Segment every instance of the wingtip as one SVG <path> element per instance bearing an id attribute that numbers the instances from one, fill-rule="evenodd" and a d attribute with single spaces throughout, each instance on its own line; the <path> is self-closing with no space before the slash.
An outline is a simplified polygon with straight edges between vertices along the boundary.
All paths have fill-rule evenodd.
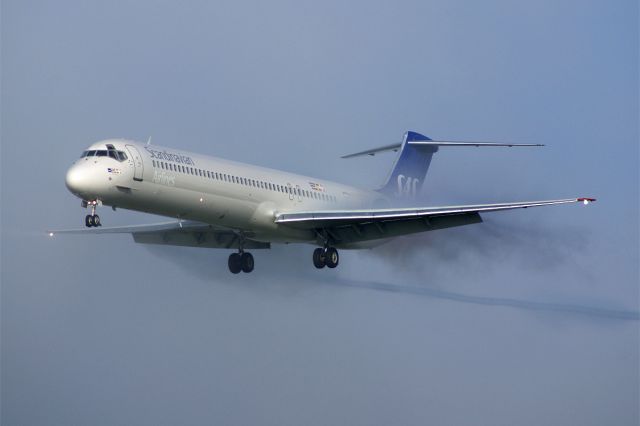
<path id="1" fill-rule="evenodd" d="M 592 202 L 594 202 L 597 200 L 594 198 L 585 197 L 581 197 L 576 199 L 577 202 L 581 202 L 586 205 L 587 205 Z"/>

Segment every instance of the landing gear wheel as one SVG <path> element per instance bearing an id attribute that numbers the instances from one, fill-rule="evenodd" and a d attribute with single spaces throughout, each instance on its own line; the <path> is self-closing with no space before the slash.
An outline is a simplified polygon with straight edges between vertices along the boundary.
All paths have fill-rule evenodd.
<path id="1" fill-rule="evenodd" d="M 331 247 L 328 247 L 325 253 L 325 263 L 328 268 L 334 268 L 338 265 L 339 261 L 339 257 L 338 252 L 335 248 Z"/>
<path id="2" fill-rule="evenodd" d="M 313 262 L 314 266 L 318 269 L 322 269 L 326 266 L 325 257 L 325 250 L 322 248 L 316 248 L 313 253 Z"/>
<path id="3" fill-rule="evenodd" d="M 88 227 L 92 227 L 93 225 L 93 216 L 89 215 L 86 215 L 85 220 L 85 226 Z"/>
<path id="4" fill-rule="evenodd" d="M 243 272 L 248 273 L 252 272 L 254 268 L 254 259 L 251 253 L 245 252 L 240 255 L 240 260 L 241 268 Z"/>
<path id="5" fill-rule="evenodd" d="M 102 226 L 101 224 L 100 217 L 98 215 L 94 215 L 93 218 L 93 226 L 97 227 Z"/>
<path id="6" fill-rule="evenodd" d="M 234 274 L 238 274 L 242 269 L 241 264 L 241 255 L 238 253 L 232 253 L 229 257 L 228 261 L 228 265 L 230 272 Z"/>

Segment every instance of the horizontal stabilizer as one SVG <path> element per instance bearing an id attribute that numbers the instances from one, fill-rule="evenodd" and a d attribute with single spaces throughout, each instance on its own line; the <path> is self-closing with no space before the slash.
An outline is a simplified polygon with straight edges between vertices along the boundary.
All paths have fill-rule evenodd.
<path id="1" fill-rule="evenodd" d="M 546 146 L 543 144 L 526 144 L 504 143 L 489 142 L 469 141 L 411 141 L 407 144 L 414 145 L 420 145 L 443 146 L 472 146 L 479 147 L 483 146 L 492 147 L 539 147 Z"/>
<path id="2" fill-rule="evenodd" d="M 546 145 L 542 144 L 527 144 L 505 143 L 492 142 L 472 141 L 445 141 L 426 140 L 422 141 L 408 141 L 408 145 L 416 145 L 440 147 L 461 147 L 465 146 L 484 147 L 542 147 Z M 373 156 L 382 152 L 392 151 L 397 152 L 401 147 L 403 143 L 398 143 L 379 147 L 342 156 L 340 157 L 344 159 L 368 155 Z"/>
<path id="3" fill-rule="evenodd" d="M 343 159 L 350 158 L 367 155 L 373 156 L 378 153 L 382 152 L 391 151 L 397 152 L 400 148 L 402 144 L 400 143 L 393 144 L 384 146 L 363 151 L 355 153 L 342 156 Z"/>

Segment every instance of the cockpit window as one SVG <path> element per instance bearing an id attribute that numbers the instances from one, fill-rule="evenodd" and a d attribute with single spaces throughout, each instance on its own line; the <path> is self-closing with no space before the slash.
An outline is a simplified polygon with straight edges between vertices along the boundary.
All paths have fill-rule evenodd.
<path id="1" fill-rule="evenodd" d="M 118 151 L 114 149 L 107 150 L 88 150 L 83 152 L 80 158 L 91 157 L 95 156 L 102 157 L 109 156 L 117 161 L 122 162 L 128 159 L 127 155 L 122 151 Z"/>

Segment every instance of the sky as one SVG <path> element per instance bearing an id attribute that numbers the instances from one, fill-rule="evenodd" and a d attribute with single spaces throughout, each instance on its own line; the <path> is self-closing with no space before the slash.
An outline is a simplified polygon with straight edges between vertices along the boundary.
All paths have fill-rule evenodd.
<path id="1" fill-rule="evenodd" d="M 636 425 L 640 422 L 639 219 L 639 14 L 637 1 L 331 1 L 68 1 L 1 0 L 1 19 L 1 293 L 1 421 L 2 425 L 136 424 L 411 425 L 520 424 Z M 426 205 L 502 202 L 589 196 L 599 199 L 587 208 L 574 205 L 485 214 L 485 223 L 402 238 L 373 250 L 343 252 L 337 270 L 316 270 L 311 263 L 312 246 L 279 246 L 255 252 L 256 270 L 234 277 L 226 270 L 227 251 L 138 245 L 128 236 L 44 236 L 45 229 L 81 227 L 86 213 L 64 186 L 65 172 L 89 143 L 111 137 L 124 137 L 197 152 L 372 188 L 381 184 L 393 163 L 393 153 L 343 161 L 341 155 L 399 141 L 407 129 L 439 139 L 546 143 L 542 149 L 441 149 L 434 157 L 425 186 Z M 164 218 L 105 208 L 98 211 L 105 225 L 159 222 Z"/>

